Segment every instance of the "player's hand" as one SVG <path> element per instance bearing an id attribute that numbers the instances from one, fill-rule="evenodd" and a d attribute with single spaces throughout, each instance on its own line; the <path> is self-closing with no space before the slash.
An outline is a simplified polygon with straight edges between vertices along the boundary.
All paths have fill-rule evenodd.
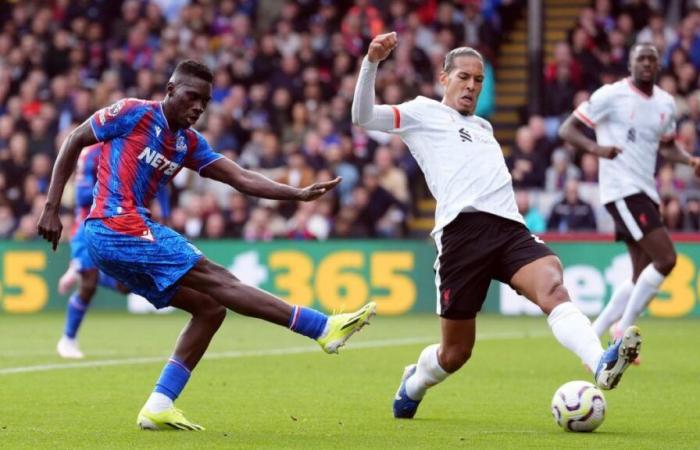
<path id="1" fill-rule="evenodd" d="M 689 159 L 688 163 L 694 170 L 694 175 L 700 177 L 700 157 L 695 156 L 691 156 Z"/>
<path id="2" fill-rule="evenodd" d="M 619 155 L 623 151 L 619 148 L 614 146 L 602 146 L 596 145 L 593 153 L 597 154 L 600 157 L 608 159 L 613 159 Z"/>
<path id="3" fill-rule="evenodd" d="M 298 200 L 303 201 L 312 201 L 322 196 L 327 192 L 331 190 L 336 186 L 342 181 L 342 177 L 337 177 L 334 179 L 329 181 L 319 182 L 300 190 L 300 192 Z"/>
<path id="4" fill-rule="evenodd" d="M 387 58 L 393 49 L 397 46 L 398 43 L 397 32 L 391 32 L 389 33 L 377 35 L 370 43 L 367 56 L 369 61 L 373 63 L 379 62 Z"/>
<path id="5" fill-rule="evenodd" d="M 54 251 L 56 250 L 62 231 L 62 227 L 57 208 L 55 211 L 47 206 L 45 206 L 39 219 L 37 228 L 38 230 L 38 234 L 51 243 Z"/>

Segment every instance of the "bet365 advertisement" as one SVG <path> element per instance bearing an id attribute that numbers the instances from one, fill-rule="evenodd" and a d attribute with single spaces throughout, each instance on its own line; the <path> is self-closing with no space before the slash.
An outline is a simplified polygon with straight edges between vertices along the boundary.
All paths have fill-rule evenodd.
<path id="1" fill-rule="evenodd" d="M 378 314 L 397 315 L 413 312 L 435 312 L 435 290 L 433 266 L 436 254 L 433 243 L 428 240 L 387 240 L 322 242 L 279 241 L 268 243 L 253 243 L 237 241 L 195 241 L 196 245 L 211 259 L 226 267 L 243 281 L 269 291 L 295 304 L 311 306 L 327 311 L 353 310 L 370 299 L 378 303 Z M 62 244 L 54 254 L 44 242 L 7 242 L 0 242 L 0 311 L 7 313 L 36 313 L 42 310 L 63 310 L 67 297 L 57 293 L 57 282 L 68 266 L 70 255 L 68 245 Z M 586 314 L 594 316 L 601 310 L 615 286 L 629 277 L 632 269 L 623 245 L 606 242 L 567 242 L 549 244 L 559 255 L 565 267 L 565 283 L 573 299 Z M 679 254 L 677 266 L 663 284 L 660 291 L 648 308 L 648 315 L 667 318 L 700 316 L 700 243 L 679 243 L 677 249 Z M 539 314 L 539 309 L 518 295 L 507 286 L 493 282 L 483 311 L 507 314 Z M 93 307 L 120 310 L 127 309 L 125 297 L 100 287 L 93 302 Z"/>

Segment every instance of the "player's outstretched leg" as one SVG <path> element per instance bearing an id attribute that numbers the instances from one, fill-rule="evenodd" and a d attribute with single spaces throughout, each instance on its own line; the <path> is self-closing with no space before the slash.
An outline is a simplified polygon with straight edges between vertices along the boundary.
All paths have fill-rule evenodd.
<path id="1" fill-rule="evenodd" d="M 627 329 L 621 339 L 604 351 L 599 338 L 592 326 L 590 321 L 569 299 L 569 295 L 563 284 L 563 272 L 558 259 L 552 255 L 537 260 L 522 267 L 511 280 L 511 285 L 524 294 L 541 308 L 548 315 L 547 320 L 554 335 L 558 342 L 578 356 L 595 375 L 596 384 L 603 389 L 611 389 L 615 387 L 631 361 L 635 359 L 639 351 L 641 340 L 638 329 L 634 327 Z"/>
<path id="2" fill-rule="evenodd" d="M 595 380 L 597 385 L 603 389 L 612 389 L 616 387 L 627 367 L 638 357 L 642 342 L 639 328 L 635 326 L 630 326 L 625 330 L 620 339 L 618 339 L 605 350 L 600 359 L 595 374 Z"/>
<path id="3" fill-rule="evenodd" d="M 295 332 L 317 341 L 326 353 L 337 353 L 339 348 L 355 333 L 368 324 L 376 309 L 375 303 L 370 302 L 356 312 L 329 316 L 310 308 L 290 305 L 274 295 L 240 281 L 225 268 L 203 257 L 181 280 L 181 285 L 205 294 L 223 306 L 237 313 L 265 320 L 288 328 Z"/>
<path id="4" fill-rule="evenodd" d="M 599 339 L 593 330 L 588 319 L 569 301 L 558 304 L 549 314 L 548 321 L 554 335 L 561 344 L 576 354 L 595 375 L 596 384 L 603 389 L 613 389 L 618 383 L 629 364 L 638 356 L 641 343 L 638 327 L 630 327 L 626 330 L 621 339 L 619 339 L 606 350 L 602 349 Z"/>

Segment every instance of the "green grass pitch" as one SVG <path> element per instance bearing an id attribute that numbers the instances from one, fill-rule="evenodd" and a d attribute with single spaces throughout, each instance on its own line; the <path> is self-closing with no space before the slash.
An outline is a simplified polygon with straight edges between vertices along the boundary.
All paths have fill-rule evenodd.
<path id="1" fill-rule="evenodd" d="M 135 426 L 136 415 L 154 383 L 186 317 L 180 314 L 165 316 L 140 316 L 96 311 L 87 317 L 80 337 L 87 359 L 77 364 L 59 360 L 53 349 L 62 329 L 63 314 L 51 313 L 29 316 L 0 315 L 0 448 L 131 448 L 271 448 L 332 449 L 397 448 L 436 449 L 440 448 L 627 449 L 662 449 L 700 448 L 700 352 L 700 323 L 696 320 L 642 320 L 642 366 L 630 368 L 617 390 L 605 392 L 608 406 L 606 421 L 594 434 L 565 433 L 556 426 L 549 412 L 549 400 L 558 386 L 569 380 L 591 378 L 579 361 L 556 343 L 543 318 L 507 318 L 487 315 L 478 317 L 478 340 L 472 360 L 457 374 L 429 392 L 412 422 L 392 419 L 391 402 L 404 365 L 413 362 L 426 344 L 438 341 L 438 319 L 430 314 L 392 318 L 379 317 L 336 355 L 325 355 L 314 342 L 258 320 L 229 315 L 177 404 L 193 420 L 208 428 L 203 433 L 138 431 Z"/>

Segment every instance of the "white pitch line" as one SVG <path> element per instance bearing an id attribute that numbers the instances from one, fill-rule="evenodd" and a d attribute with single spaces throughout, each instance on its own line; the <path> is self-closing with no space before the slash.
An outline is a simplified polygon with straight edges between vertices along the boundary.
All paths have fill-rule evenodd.
<path id="1" fill-rule="evenodd" d="M 167 356 L 134 357 L 128 358 L 73 362 L 15 367 L 0 369 L 0 376 L 13 374 L 42 372 L 58 370 L 144 364 L 163 363 L 167 360 Z M 222 352 L 213 352 L 204 355 L 204 359 L 231 359 L 247 357 L 274 356 L 311 353 L 319 352 L 319 346 L 305 346 L 301 347 L 278 348 L 263 350 L 249 350 Z M 358 349 L 366 349 L 402 346 L 433 342 L 438 340 L 437 336 L 414 337 L 354 342 L 342 351 Z M 490 340 L 502 340 L 528 338 L 536 338 L 548 335 L 550 333 L 538 332 L 506 332 L 504 333 L 482 334 L 477 335 L 477 341 Z"/>

